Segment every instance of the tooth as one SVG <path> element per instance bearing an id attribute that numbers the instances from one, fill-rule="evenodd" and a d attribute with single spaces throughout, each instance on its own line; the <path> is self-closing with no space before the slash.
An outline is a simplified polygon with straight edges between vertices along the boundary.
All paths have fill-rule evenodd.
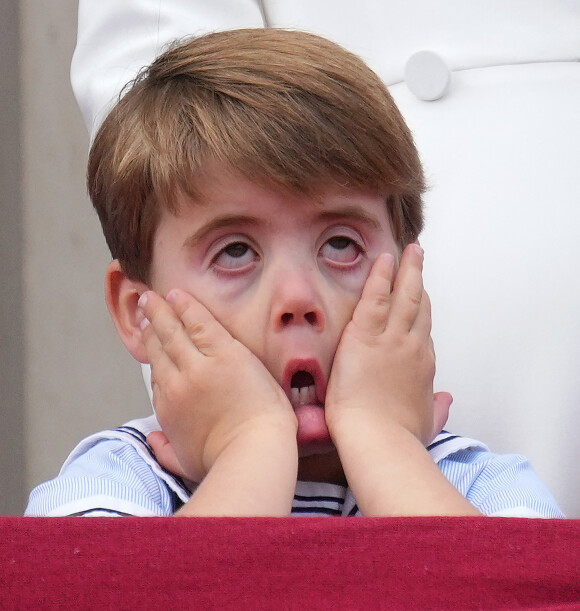
<path id="1" fill-rule="evenodd" d="M 299 405 L 300 397 L 300 389 L 296 388 L 297 387 L 292 387 L 290 390 L 290 395 L 291 404 L 294 406 Z"/>
<path id="2" fill-rule="evenodd" d="M 301 388 L 293 387 L 290 390 L 290 401 L 293 406 L 312 404 L 316 403 L 316 392 L 315 385 L 309 385 L 311 386 L 299 387 Z"/>

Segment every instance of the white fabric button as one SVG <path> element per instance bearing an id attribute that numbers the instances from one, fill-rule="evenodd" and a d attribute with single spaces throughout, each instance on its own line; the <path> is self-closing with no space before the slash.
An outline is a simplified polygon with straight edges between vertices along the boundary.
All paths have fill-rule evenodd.
<path id="1" fill-rule="evenodd" d="M 409 58 L 405 66 L 404 75 L 406 83 L 409 89 L 417 98 L 427 101 L 434 101 L 444 96 L 448 91 L 451 79 L 451 72 L 443 59 L 437 54 L 431 51 L 423 50 L 415 53 Z"/>

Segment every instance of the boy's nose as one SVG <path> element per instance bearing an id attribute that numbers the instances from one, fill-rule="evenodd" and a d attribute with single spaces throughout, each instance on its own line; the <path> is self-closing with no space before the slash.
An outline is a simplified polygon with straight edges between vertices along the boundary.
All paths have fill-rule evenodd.
<path id="1" fill-rule="evenodd" d="M 313 310 L 312 311 L 308 311 L 302 314 L 298 312 L 295 313 L 291 312 L 287 312 L 283 313 L 280 319 L 280 326 L 284 327 L 294 323 L 299 323 L 303 322 L 314 327 L 319 326 L 320 320 L 320 314 Z"/>
<path id="2" fill-rule="evenodd" d="M 277 331 L 296 325 L 304 325 L 320 331 L 324 328 L 325 318 L 320 294 L 313 280 L 308 273 L 280 274 L 273 296 L 273 308 L 272 312 L 274 325 Z"/>

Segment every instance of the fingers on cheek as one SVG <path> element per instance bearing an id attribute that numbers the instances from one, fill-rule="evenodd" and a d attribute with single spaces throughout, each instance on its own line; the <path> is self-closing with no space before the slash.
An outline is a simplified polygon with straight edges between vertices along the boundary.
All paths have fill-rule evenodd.
<path id="1" fill-rule="evenodd" d="M 144 362 L 151 364 L 157 359 L 157 353 L 159 349 L 155 344 L 157 343 L 154 331 L 148 319 L 144 318 L 139 324 L 140 330 L 140 342 L 142 346 Z"/>
<path id="2" fill-rule="evenodd" d="M 144 341 L 152 357 L 159 353 L 165 353 L 174 361 L 184 348 L 183 343 L 183 324 L 166 302 L 160 300 L 150 314 L 146 309 L 144 313 L 149 321 L 149 324 L 143 323 L 144 327 L 143 331 Z"/>
<path id="3" fill-rule="evenodd" d="M 144 318 L 140 324 L 141 332 L 141 337 L 148 359 L 152 366 L 154 362 L 158 360 L 161 352 L 161 345 L 153 327 L 148 319 Z"/>
<path id="4" fill-rule="evenodd" d="M 150 326 L 150 322 L 149 320 L 145 315 L 142 310 L 138 310 L 138 321 L 139 327 L 144 337 L 145 338 L 147 334 L 147 330 Z"/>
<path id="5" fill-rule="evenodd" d="M 166 370 L 162 367 L 160 371 L 154 372 L 152 377 L 153 399 L 156 411 L 159 416 L 164 419 L 170 409 L 172 413 L 176 413 L 187 400 L 188 396 L 188 387 L 179 376 L 175 376 L 175 372 Z"/>
<path id="6" fill-rule="evenodd" d="M 389 253 L 381 253 L 377 258 L 377 260 L 372 270 L 374 272 L 381 276 L 383 279 L 390 283 L 392 280 L 395 271 L 396 263 L 395 259 L 393 255 Z"/>
<path id="7" fill-rule="evenodd" d="M 138 315 L 141 319 L 139 323 L 142 330 L 152 326 L 158 336 L 163 336 L 166 331 L 173 328 L 173 321 L 180 318 L 175 311 L 175 307 L 169 303 L 152 291 L 147 291 L 140 296 L 138 303 Z"/>
<path id="8" fill-rule="evenodd" d="M 363 294 L 371 292 L 375 294 L 379 293 L 388 297 L 391 293 L 394 274 L 395 259 L 390 253 L 381 253 L 372 268 L 364 287 Z"/>
<path id="9" fill-rule="evenodd" d="M 397 272 L 396 285 L 400 285 L 405 284 L 409 286 L 414 286 L 423 288 L 422 274 L 423 268 L 423 258 L 422 249 L 414 244 L 407 246 L 401 258 L 400 265 Z"/>
<path id="10" fill-rule="evenodd" d="M 170 307 L 173 314 L 187 330 L 194 326 L 200 322 L 207 322 L 214 319 L 208 310 L 189 293 L 176 289 L 174 289 L 167 294 L 167 302 Z"/>
<path id="11" fill-rule="evenodd" d="M 183 319 L 184 316 L 196 303 L 191 295 L 183 291 L 177 289 L 173 289 L 166 295 L 166 301 L 171 307 L 174 313 L 178 318 Z"/>
<path id="12" fill-rule="evenodd" d="M 423 266 L 424 256 L 424 251 L 422 247 L 416 242 L 408 245 L 405 249 L 404 256 L 409 259 L 422 270 Z"/>
<path id="13" fill-rule="evenodd" d="M 152 307 L 151 302 L 154 301 L 155 296 L 152 291 L 146 291 L 140 295 L 138 302 L 138 306 L 140 314 L 144 317 L 145 321 L 149 319 L 151 315 Z"/>
<path id="14" fill-rule="evenodd" d="M 432 326 L 431 311 L 430 301 L 427 293 L 423 291 L 415 323 L 413 328 L 422 335 L 430 336 Z"/>
<path id="15" fill-rule="evenodd" d="M 137 320 L 141 334 L 142 340 L 149 357 L 151 357 L 149 351 L 155 348 L 156 333 L 152 324 L 153 308 L 147 292 L 141 295 L 138 303 L 139 307 L 137 311 Z"/>

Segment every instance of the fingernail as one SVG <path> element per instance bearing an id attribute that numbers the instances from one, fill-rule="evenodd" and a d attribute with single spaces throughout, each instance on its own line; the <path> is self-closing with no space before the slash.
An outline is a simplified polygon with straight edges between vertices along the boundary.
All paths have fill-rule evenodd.
<path id="1" fill-rule="evenodd" d="M 176 291 L 172 289 L 167 295 L 166 299 L 170 304 L 174 304 L 177 298 L 177 293 Z"/>
<path id="2" fill-rule="evenodd" d="M 139 325 L 141 330 L 143 331 L 150 325 L 150 321 L 147 318 L 143 318 Z"/>
<path id="3" fill-rule="evenodd" d="M 147 293 L 145 292 L 146 293 L 142 293 L 138 301 L 138 306 L 142 309 L 146 306 L 148 299 Z"/>

